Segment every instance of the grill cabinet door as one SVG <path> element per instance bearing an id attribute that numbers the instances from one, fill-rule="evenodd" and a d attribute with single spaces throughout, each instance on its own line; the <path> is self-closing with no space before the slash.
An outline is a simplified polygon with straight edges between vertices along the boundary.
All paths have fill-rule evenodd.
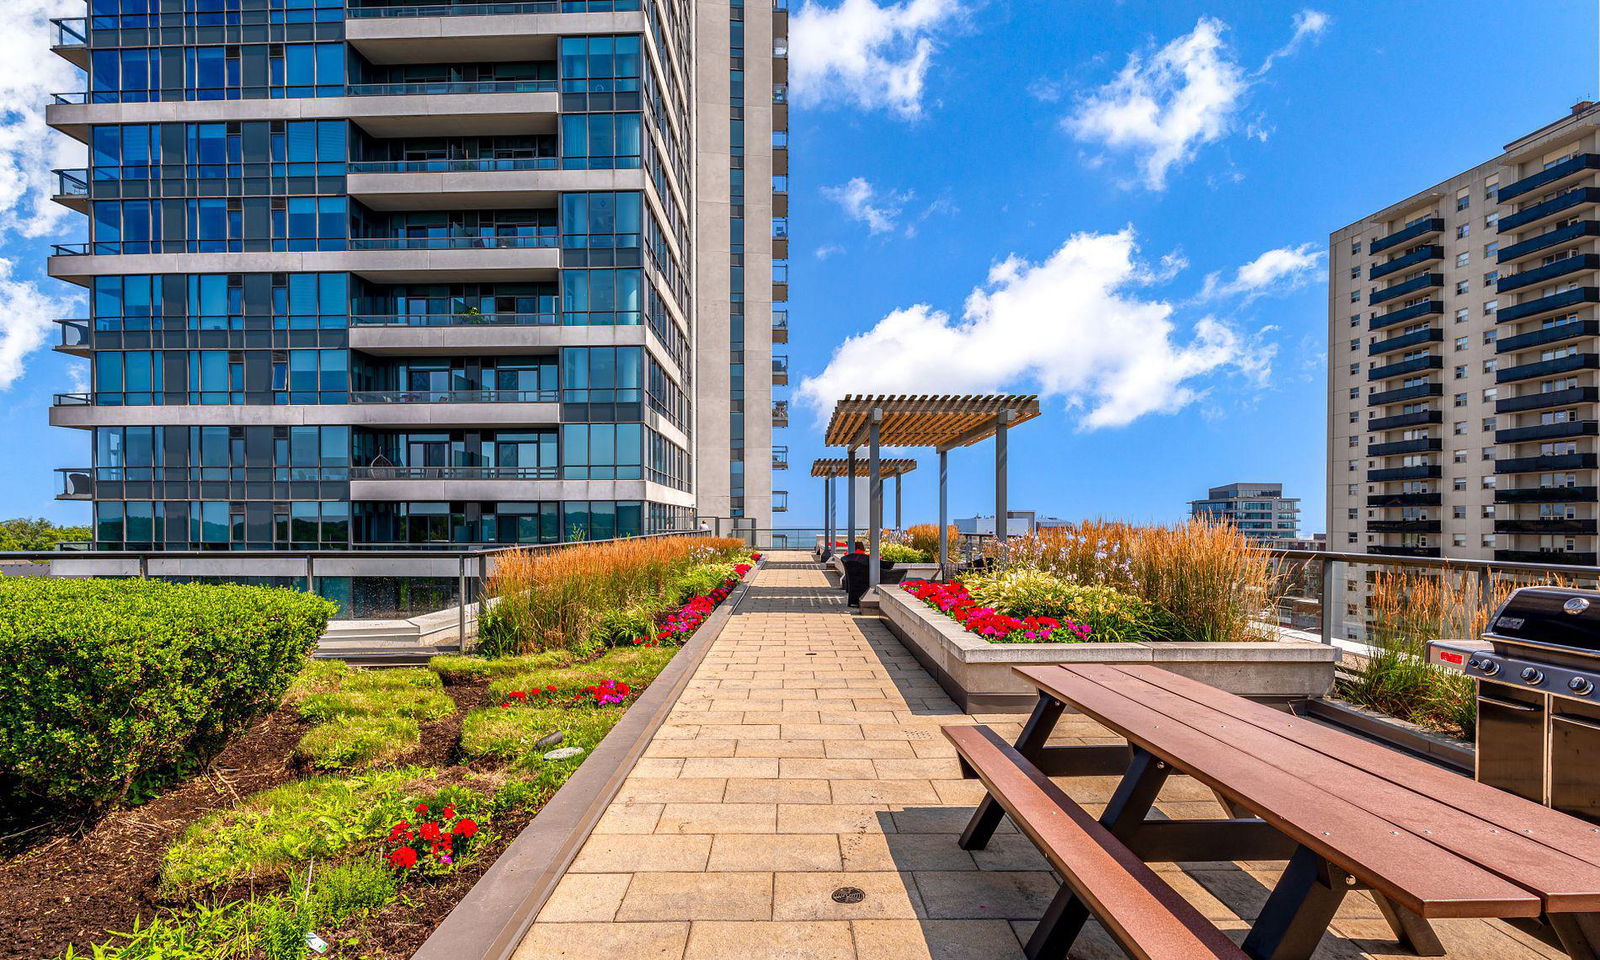
<path id="1" fill-rule="evenodd" d="M 1545 801 L 1544 780 L 1545 744 L 1544 719 L 1544 696 L 1494 684 L 1479 683 L 1477 705 L 1477 780 L 1539 803 Z"/>
<path id="2" fill-rule="evenodd" d="M 1573 703 L 1557 700 L 1551 718 L 1550 771 L 1550 803 L 1555 809 L 1596 822 L 1600 822 L 1600 709 L 1584 703 Z"/>

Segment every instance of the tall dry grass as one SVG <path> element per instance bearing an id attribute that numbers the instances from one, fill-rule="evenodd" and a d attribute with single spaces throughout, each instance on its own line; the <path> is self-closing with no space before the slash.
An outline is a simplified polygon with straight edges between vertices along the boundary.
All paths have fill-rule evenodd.
<path id="1" fill-rule="evenodd" d="M 484 590 L 485 602 L 479 625 L 479 649 L 493 656 L 585 647 L 598 621 L 608 612 L 663 596 L 673 579 L 695 564 L 729 560 L 745 554 L 745 545 L 739 539 L 704 537 L 635 538 L 604 544 L 570 546 L 559 550 L 518 550 L 497 554 Z"/>
<path id="2" fill-rule="evenodd" d="M 1036 567 L 1078 583 L 1107 586 L 1142 597 L 1171 618 L 1173 640 L 1228 641 L 1265 638 L 1280 585 L 1268 551 L 1254 546 L 1233 527 L 1195 520 L 1170 526 L 1138 526 L 1116 521 L 1092 520 L 1055 528 L 1045 528 L 1029 536 L 1009 539 L 1005 563 Z"/>
<path id="3" fill-rule="evenodd" d="M 937 559 L 939 542 L 939 528 L 937 524 L 925 523 L 910 526 L 904 532 L 905 541 L 908 546 L 926 553 Z M 958 546 L 961 538 L 958 530 L 953 524 L 947 527 L 947 544 L 950 555 L 955 557 L 959 552 Z"/>

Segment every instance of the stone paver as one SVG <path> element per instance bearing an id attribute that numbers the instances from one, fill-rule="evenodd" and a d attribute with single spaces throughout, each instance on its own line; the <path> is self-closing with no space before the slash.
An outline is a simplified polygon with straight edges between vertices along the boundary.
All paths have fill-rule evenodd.
<path id="1" fill-rule="evenodd" d="M 1011 960 L 1058 887 L 1042 858 L 1007 821 L 985 851 L 964 852 L 955 843 L 982 789 L 961 777 L 954 753 L 937 729 L 940 724 L 983 721 L 1010 739 L 1020 731 L 1021 716 L 966 717 L 878 619 L 852 615 L 805 554 L 774 554 L 752 582 L 750 594 L 723 631 L 517 951 L 517 960 L 600 955 L 616 960 L 764 960 Z M 1282 867 L 1254 864 L 1157 865 L 1173 887 L 1238 940 Z M 1404 957 L 1366 894 L 1350 895 L 1316 956 L 1321 960 Z M 1455 920 L 1438 925 L 1450 957 L 1495 960 L 1560 956 L 1531 938 L 1496 922 Z M 1222 816 L 1210 793 L 1193 781 L 1175 778 L 1161 794 L 1160 809 L 1173 818 Z M 1116 778 L 1061 780 L 1069 794 L 1095 812 L 1116 786 Z M 1116 742 L 1090 720 L 1068 715 L 1057 728 L 1056 743 Z M 1122 956 L 1093 922 L 1072 952 L 1080 960 Z M 833 893 L 848 886 L 866 893 L 859 902 L 837 902 Z"/>

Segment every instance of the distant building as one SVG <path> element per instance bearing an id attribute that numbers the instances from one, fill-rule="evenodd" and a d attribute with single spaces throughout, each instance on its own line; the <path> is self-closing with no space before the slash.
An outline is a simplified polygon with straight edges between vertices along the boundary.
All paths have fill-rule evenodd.
<path id="1" fill-rule="evenodd" d="M 1324 551 L 1328 549 L 1328 542 L 1326 533 L 1317 533 L 1308 538 L 1281 539 L 1273 542 L 1273 546 L 1279 548 L 1287 550 Z"/>
<path id="2" fill-rule="evenodd" d="M 1006 528 L 1008 536 L 1022 536 L 1031 534 L 1042 528 L 1066 526 L 1068 521 L 1055 517 L 1040 515 L 1034 511 L 1008 511 Z M 995 515 L 981 515 L 969 518 L 958 518 L 953 522 L 960 534 L 995 535 Z"/>
<path id="3" fill-rule="evenodd" d="M 1281 483 L 1236 483 L 1210 488 L 1207 499 L 1190 501 L 1192 517 L 1231 524 L 1249 539 L 1271 541 L 1298 539 L 1299 498 L 1284 498 Z"/>

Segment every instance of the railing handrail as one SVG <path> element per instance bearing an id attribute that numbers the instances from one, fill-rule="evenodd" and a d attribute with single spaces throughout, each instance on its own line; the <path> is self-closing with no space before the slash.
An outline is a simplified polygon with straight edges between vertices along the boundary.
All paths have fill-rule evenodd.
<path id="1" fill-rule="evenodd" d="M 265 560 L 304 559 L 349 559 L 355 556 L 378 559 L 385 558 L 415 559 L 425 550 L 438 559 L 474 559 L 517 550 L 544 552 L 580 546 L 616 543 L 661 537 L 714 536 L 710 531 L 692 529 L 641 534 L 637 536 L 534 544 L 480 544 L 452 550 L 447 545 L 417 544 L 415 549 L 392 549 L 395 544 L 379 544 L 368 550 L 358 543 L 344 549 L 295 550 L 78 550 L 56 551 L 0 551 L 0 561 L 19 561 L 92 558 L 99 559 L 176 559 L 259 558 Z"/>
<path id="2" fill-rule="evenodd" d="M 1484 560 L 1472 558 L 1416 557 L 1265 547 L 1271 556 L 1299 560 L 1322 559 L 1369 565 L 1387 565 L 1458 570 L 1511 572 L 1520 571 L 1544 573 L 1586 573 L 1600 577 L 1600 567 L 1552 563 L 1548 564 L 1517 561 Z"/>
<path id="3" fill-rule="evenodd" d="M 410 160 L 350 160 L 346 165 L 350 174 L 410 173 L 508 171 L 531 170 L 542 171 L 559 169 L 563 160 L 559 156 L 542 157 L 515 157 L 449 158 Z"/>
<path id="4" fill-rule="evenodd" d="M 562 325 L 562 313 L 478 313 L 474 314 L 353 314 L 349 316 L 349 326 L 465 326 L 488 325 Z"/>
<path id="5" fill-rule="evenodd" d="M 493 466 L 353 466 L 349 468 L 350 479 L 390 480 L 429 479 L 445 480 L 459 479 L 559 479 L 559 468 L 555 466 L 521 467 Z"/>

